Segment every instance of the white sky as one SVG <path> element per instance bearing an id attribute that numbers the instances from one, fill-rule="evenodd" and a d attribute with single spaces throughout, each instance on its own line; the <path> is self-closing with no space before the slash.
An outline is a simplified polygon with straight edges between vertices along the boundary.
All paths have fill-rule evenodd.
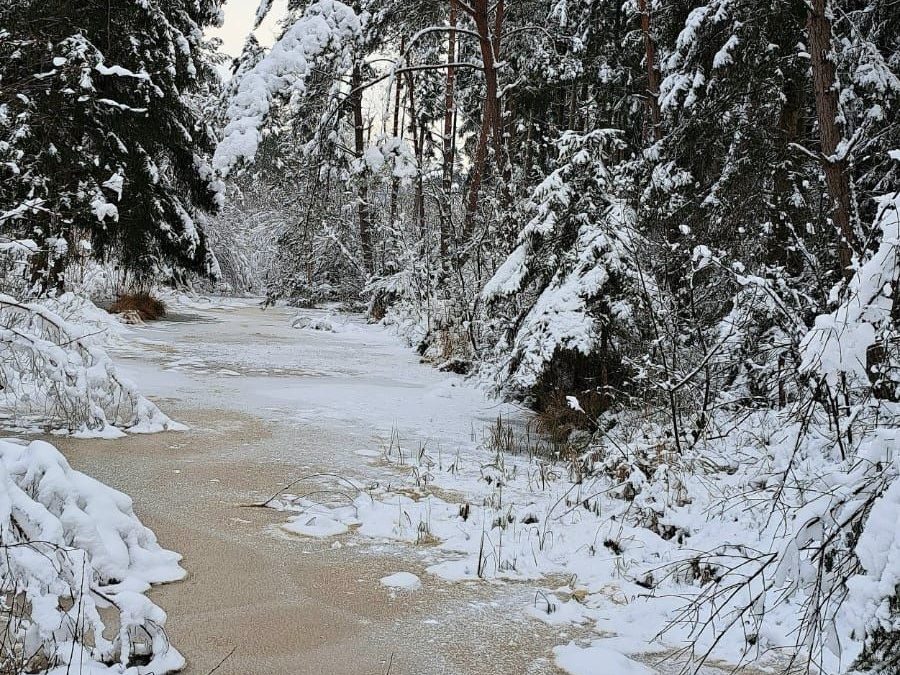
<path id="1" fill-rule="evenodd" d="M 246 38 L 252 29 L 254 17 L 260 0 L 227 0 L 223 8 L 225 18 L 223 26 L 209 31 L 209 36 L 220 38 L 223 42 L 221 49 L 224 53 L 232 57 L 239 56 Z M 257 38 L 263 46 L 268 46 L 272 44 L 276 36 L 277 22 L 284 14 L 288 0 L 274 0 L 273 5 L 267 19 L 256 32 Z"/>

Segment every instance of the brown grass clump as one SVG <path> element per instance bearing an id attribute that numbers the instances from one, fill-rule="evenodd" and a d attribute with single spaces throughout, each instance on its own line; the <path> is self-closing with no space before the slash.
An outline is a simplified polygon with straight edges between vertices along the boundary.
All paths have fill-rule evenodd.
<path id="1" fill-rule="evenodd" d="M 593 391 L 581 392 L 576 396 L 584 412 L 572 409 L 567 400 L 565 392 L 555 391 L 544 396 L 539 402 L 539 406 L 535 418 L 535 428 L 538 433 L 550 437 L 554 442 L 561 443 L 565 442 L 573 431 L 592 431 L 599 416 L 605 409 L 607 404 L 603 396 L 599 392 Z"/>
<path id="2" fill-rule="evenodd" d="M 135 293 L 127 293 L 119 295 L 116 300 L 109 309 L 110 313 L 119 314 L 132 313 L 136 313 L 142 320 L 147 321 L 157 320 L 166 316 L 167 310 L 164 302 L 154 297 L 147 292 L 137 292 Z"/>

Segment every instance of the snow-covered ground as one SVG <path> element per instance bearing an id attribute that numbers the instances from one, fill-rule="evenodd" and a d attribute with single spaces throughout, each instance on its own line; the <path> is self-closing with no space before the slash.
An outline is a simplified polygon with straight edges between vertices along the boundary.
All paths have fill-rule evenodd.
<path id="1" fill-rule="evenodd" d="M 499 416 L 522 420 L 520 409 L 490 399 L 457 376 L 441 373 L 421 363 L 415 353 L 384 327 L 367 325 L 363 319 L 321 310 L 300 312 L 319 319 L 329 317 L 334 330 L 291 328 L 293 311 L 282 308 L 261 310 L 258 300 L 218 298 L 209 302 L 184 299 L 172 307 L 170 320 L 135 329 L 133 338 L 114 351 L 121 371 L 140 385 L 143 394 L 162 399 L 188 395 L 195 404 L 232 408 L 238 400 L 242 411 L 299 429 L 315 426 L 334 426 L 359 438 L 359 444 L 328 457 L 336 469 L 361 467 L 362 457 L 390 444 L 392 436 L 406 443 L 424 443 L 432 450 L 452 451 L 471 446 Z"/>
<path id="2" fill-rule="evenodd" d="M 385 327 L 367 325 L 361 318 L 312 309 L 287 318 L 283 308 L 263 311 L 248 300 L 217 299 L 210 302 L 184 299 L 174 305 L 171 320 L 136 329 L 134 340 L 116 352 L 120 368 L 156 399 L 186 400 L 208 408 L 234 408 L 302 434 L 338 429 L 341 446 L 324 448 L 319 456 L 291 456 L 291 449 L 276 444 L 246 447 L 237 452 L 298 464 L 297 472 L 272 489 L 285 488 L 269 505 L 287 512 L 281 530 L 294 536 L 326 540 L 328 547 L 402 545 L 418 560 L 421 585 L 439 585 L 515 583 L 522 599 L 517 610 L 526 621 L 539 622 L 546 637 L 561 649 L 547 656 L 573 673 L 608 671 L 584 669 L 590 655 L 611 649 L 622 659 L 649 663 L 681 646 L 676 640 L 663 644 L 652 641 L 682 603 L 675 598 L 646 602 L 648 592 L 634 572 L 667 561 L 673 545 L 643 528 L 628 527 L 621 517 L 622 501 L 603 498 L 609 486 L 601 480 L 575 482 L 564 467 L 544 458 L 499 453 L 490 438 L 499 416 L 520 436 L 526 421 L 523 411 L 497 402 L 458 376 L 434 371 Z M 572 636 L 594 634 L 593 640 L 570 644 Z M 658 672 L 670 672 L 673 666 L 661 665 Z M 581 647 L 589 648 L 581 658 L 575 655 Z"/>
<path id="3" fill-rule="evenodd" d="M 679 548 L 649 530 L 627 524 L 627 502 L 610 497 L 608 479 L 581 480 L 546 458 L 500 452 L 491 435 L 500 416 L 514 435 L 524 435 L 525 413 L 495 401 L 458 376 L 434 371 L 385 327 L 367 325 L 361 318 L 314 310 L 261 309 L 254 300 L 174 298 L 168 320 L 134 328 L 111 348 L 118 368 L 175 419 L 192 425 L 188 432 L 117 441 L 66 441 L 66 453 L 135 497 L 137 506 L 169 545 L 188 554 L 189 586 L 163 588 L 153 599 L 169 611 L 174 643 L 188 656 L 189 672 L 207 672 L 232 642 L 209 644 L 234 626 L 235 652 L 221 673 L 285 672 L 289 644 L 298 642 L 281 618 L 284 588 L 297 583 L 293 574 L 320 575 L 310 556 L 329 561 L 324 582 L 296 591 L 310 595 L 290 608 L 288 626 L 305 614 L 328 625 L 335 588 L 362 583 L 373 607 L 354 601 L 340 611 L 358 613 L 359 627 L 373 622 L 366 612 L 407 612 L 393 636 L 362 628 L 347 644 L 361 656 L 397 645 L 396 666 L 416 666 L 422 673 L 568 672 L 576 674 L 671 673 L 678 668 L 664 658 L 683 645 L 684 631 L 675 631 L 662 643 L 653 639 L 683 603 L 676 595 L 690 586 L 668 585 L 669 597 L 652 598 L 644 579 L 649 570 L 671 561 Z M 220 589 L 245 584 L 245 566 L 254 576 L 238 616 L 218 608 Z M 334 645 L 328 672 L 342 672 L 347 646 Z M 322 659 L 326 652 L 299 645 L 296 654 Z M 235 502 L 266 503 L 273 509 L 244 509 Z M 727 642 L 718 657 L 740 657 Z"/>

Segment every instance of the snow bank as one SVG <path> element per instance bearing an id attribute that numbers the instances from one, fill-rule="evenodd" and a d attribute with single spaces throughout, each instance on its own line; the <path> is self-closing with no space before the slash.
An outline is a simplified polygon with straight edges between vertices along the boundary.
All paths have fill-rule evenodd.
<path id="1" fill-rule="evenodd" d="M 50 444 L 38 441 L 26 445 L 15 440 L 0 440 L 0 576 L 3 593 L 12 601 L 5 645 L 34 656 L 33 663 L 47 660 L 47 672 L 126 673 L 130 675 L 161 675 L 179 670 L 185 665 L 182 656 L 169 644 L 163 629 L 167 615 L 142 594 L 152 585 L 181 579 L 186 574 L 179 564 L 180 555 L 160 548 L 153 533 L 136 518 L 129 497 L 71 468 L 65 458 Z M 112 609 L 113 623 L 106 612 L 101 617 L 100 609 Z M 137 656 L 143 665 L 134 665 Z"/>
<path id="2" fill-rule="evenodd" d="M 121 377 L 102 345 L 116 336 L 121 337 L 124 327 L 88 301 L 68 294 L 42 304 L 22 303 L 9 296 L 0 295 L 0 397 L 0 414 L 16 426 L 47 428 L 86 437 L 121 437 L 123 430 L 135 433 L 149 433 L 186 428 L 167 417 L 151 402 L 140 394 L 132 383 Z M 54 310 L 65 312 L 65 318 Z"/>
<path id="3" fill-rule="evenodd" d="M 654 675 L 656 671 L 621 654 L 611 649 L 601 646 L 597 643 L 587 647 L 581 647 L 572 642 L 554 649 L 555 662 L 557 666 L 571 675 Z"/>
<path id="4" fill-rule="evenodd" d="M 368 489 L 335 486 L 334 505 L 283 495 L 273 506 L 298 513 L 285 528 L 315 528 L 311 535 L 320 536 L 326 523 L 332 536 L 352 536 L 418 546 L 427 573 L 444 582 L 501 581 L 535 582 L 534 602 L 522 607 L 522 614 L 553 626 L 581 625 L 608 637 L 589 646 L 565 645 L 555 653 L 558 666 L 571 673 L 654 673 L 635 658 L 694 646 L 696 656 L 711 648 L 711 658 L 730 664 L 773 665 L 778 654 L 793 654 L 803 621 L 809 571 L 801 541 L 795 568 L 788 560 L 781 579 L 773 566 L 761 572 L 767 588 L 753 586 L 753 573 L 781 555 L 807 517 L 799 513 L 789 526 L 770 515 L 775 492 L 793 502 L 808 485 L 840 487 L 833 500 L 854 492 L 858 483 L 853 478 L 840 482 L 841 471 L 827 459 L 821 434 L 797 447 L 799 429 L 774 413 L 761 411 L 714 443 L 701 443 L 679 459 L 657 442 L 665 433 L 653 426 L 588 451 L 580 464 L 495 452 L 483 440 L 449 449 L 425 448 L 370 457 L 375 469 L 393 471 Z M 854 622 L 861 628 L 873 613 L 883 617 L 896 571 L 897 547 L 893 533 L 876 528 L 859 542 L 863 570 L 853 586 L 860 617 L 845 613 L 838 620 L 840 635 L 850 635 Z M 841 653 L 827 653 L 827 665 L 837 672 L 859 653 L 861 640 L 844 640 Z M 873 508 L 873 519 L 890 522 L 898 510 L 894 491 Z M 801 488 L 777 483 L 790 456 L 804 457 L 793 473 Z M 872 440 L 871 463 L 885 460 L 878 450 L 897 446 L 896 435 Z M 702 627 L 713 614 L 733 624 L 723 637 Z M 827 514 L 837 502 L 830 499 L 818 501 L 808 515 Z M 763 591 L 764 599 L 748 610 L 745 604 L 749 592 Z M 746 585 L 746 592 L 716 595 L 716 588 Z M 747 551 L 760 551 L 758 561 L 741 563 Z M 770 439 L 771 447 L 760 446 L 759 438 Z M 702 463 L 716 471 L 695 470 Z"/>

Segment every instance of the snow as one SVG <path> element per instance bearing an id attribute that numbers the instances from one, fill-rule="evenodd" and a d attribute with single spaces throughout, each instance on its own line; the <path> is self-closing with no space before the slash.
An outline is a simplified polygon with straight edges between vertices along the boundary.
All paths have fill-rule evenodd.
<path id="1" fill-rule="evenodd" d="M 884 494 L 876 500 L 872 507 L 865 529 L 861 535 L 855 549 L 863 571 L 848 580 L 849 595 L 847 605 L 850 624 L 862 635 L 874 628 L 881 627 L 893 631 L 898 630 L 897 621 L 890 608 L 890 601 L 900 585 L 900 538 L 897 525 L 900 520 L 900 481 L 895 480 Z M 893 438 L 894 448 L 900 439 Z"/>
<path id="2" fill-rule="evenodd" d="M 392 589 L 410 591 L 414 591 L 420 589 L 422 585 L 420 578 L 415 574 L 408 572 L 398 572 L 381 578 L 380 581 L 382 585 Z"/>
<path id="3" fill-rule="evenodd" d="M 900 192 L 878 199 L 879 210 L 874 229 L 881 232 L 881 241 L 878 249 L 855 273 L 848 286 L 847 297 L 833 313 L 817 316 L 814 328 L 807 334 L 801 346 L 803 361 L 800 369 L 806 372 L 815 371 L 825 376 L 833 387 L 843 372 L 865 382 L 868 377 L 866 369 L 868 349 L 874 345 L 879 331 L 889 329 L 892 323 L 891 312 L 894 302 L 891 289 L 900 260 Z"/>
<path id="4" fill-rule="evenodd" d="M 124 77 L 147 81 L 151 79 L 149 74 L 143 71 L 138 73 L 132 71 L 120 65 L 108 66 L 102 63 L 98 63 L 95 68 L 100 74 L 110 76 Z"/>
<path id="5" fill-rule="evenodd" d="M 301 313 L 291 321 L 291 327 L 299 329 L 314 330 L 328 332 L 340 332 L 341 326 L 334 320 L 332 316 L 312 316 Z"/>
<path id="6" fill-rule="evenodd" d="M 859 467 L 843 464 L 827 438 L 827 420 L 815 421 L 814 433 L 805 436 L 794 418 L 759 410 L 715 442 L 701 442 L 677 458 L 654 423 L 638 429 L 620 421 L 609 442 L 584 459 L 588 468 L 580 474 L 573 463 L 554 461 L 552 448 L 526 444 L 522 413 L 490 400 L 470 382 L 429 368 L 382 326 L 366 325 L 360 317 L 342 316 L 346 329 L 335 333 L 291 328 L 296 313 L 280 308 L 261 310 L 254 299 L 205 301 L 184 297 L 170 300 L 173 312 L 193 312 L 198 320 L 191 323 L 161 321 L 141 328 L 139 339 L 117 350 L 121 367 L 150 393 L 165 396 L 176 390 L 213 409 L 239 399 L 244 410 L 310 438 L 339 433 L 345 451 L 328 454 L 327 470 L 338 476 L 315 475 L 306 463 L 296 469 L 300 482 L 290 485 L 269 505 L 284 512 L 283 533 L 328 540 L 331 547 L 355 546 L 416 552 L 404 570 L 449 593 L 457 582 L 524 585 L 535 590 L 519 608 L 522 618 L 548 624 L 561 633 L 574 626 L 592 636 L 590 644 L 563 645 L 556 655 L 571 673 L 601 662 L 642 673 L 644 655 L 675 651 L 696 638 L 699 650 L 712 646 L 714 636 L 683 620 L 686 601 L 698 600 L 697 616 L 737 617 L 735 628 L 719 641 L 711 657 L 733 665 L 753 659 L 761 668 L 776 662 L 765 654 L 792 653 L 810 580 L 807 552 L 824 533 L 804 524 L 841 508 L 841 500 L 858 493 L 874 467 L 893 467 L 897 432 L 874 435 L 858 448 Z M 872 510 L 873 533 L 859 538 L 861 568 L 836 630 L 847 637 L 881 607 L 896 572 L 897 543 L 877 525 L 897 517 L 897 492 L 891 489 Z M 706 598 L 712 587 L 705 574 L 722 573 L 722 583 L 744 583 L 741 570 L 724 572 L 741 550 L 769 551 L 781 561 L 762 570 L 770 586 L 765 601 L 765 622 L 757 627 L 751 614 L 741 616 L 740 597 L 720 604 Z M 788 502 L 804 500 L 810 485 L 819 496 L 790 522 L 771 521 L 771 500 L 781 489 Z M 489 429 L 501 414 L 522 445 L 512 454 L 497 450 Z M 851 662 L 862 643 L 846 639 L 841 654 L 826 652 L 828 668 Z M 278 462 L 297 462 L 295 456 L 263 445 L 257 451 Z M 313 320 L 332 316 L 331 310 L 302 310 L 298 315 Z M 721 468 L 709 473 L 687 470 L 701 462 Z M 153 365 L 134 358 L 137 353 L 153 354 Z M 749 630 L 756 636 L 754 646 L 744 641 Z M 240 374 L 223 379 L 221 370 Z M 266 337 L 248 341 L 248 333 Z"/>
<path id="7" fill-rule="evenodd" d="M 528 252 L 528 245 L 523 243 L 516 247 L 498 269 L 482 290 L 482 297 L 487 300 L 510 295 L 519 291 L 523 280 L 527 272 L 526 263 Z"/>
<path id="8" fill-rule="evenodd" d="M 733 58 L 731 53 L 737 45 L 738 47 L 739 41 L 736 35 L 732 35 L 715 55 L 713 61 L 713 68 L 715 69 L 722 68 L 733 63 Z"/>
<path id="9" fill-rule="evenodd" d="M 617 652 L 596 643 L 587 647 L 581 647 L 572 642 L 565 645 L 554 648 L 555 664 L 571 675 L 654 675 L 656 671 Z"/>
<path id="10" fill-rule="evenodd" d="M 304 514 L 281 526 L 287 531 L 295 534 L 319 538 L 325 538 L 345 533 L 349 529 L 346 525 L 325 515 L 312 515 Z"/>
<path id="11" fill-rule="evenodd" d="M 342 520 L 350 524 L 357 524 L 350 513 L 342 509 L 333 510 L 320 506 L 313 502 L 301 500 L 305 508 L 302 514 L 293 518 L 280 526 L 287 532 L 298 535 L 316 538 L 328 538 L 346 533 L 349 528 Z"/>
<path id="12" fill-rule="evenodd" d="M 50 672 L 122 673 L 132 675 L 172 673 L 184 667 L 184 659 L 168 642 L 163 629 L 167 615 L 143 595 L 152 585 L 182 579 L 186 572 L 179 566 L 180 555 L 161 548 L 152 532 L 135 517 L 130 498 L 73 469 L 53 446 L 39 440 L 28 444 L 12 439 L 0 440 L 0 543 L 5 549 L 0 565 L 6 591 L 12 590 L 30 603 L 31 612 L 19 617 L 10 614 L 6 645 L 26 645 L 30 653 L 42 654 L 49 660 Z M 109 637 L 104 633 L 105 621 L 98 610 L 111 607 L 118 609 L 119 632 Z M 132 649 L 145 650 L 150 659 L 145 666 L 127 667 Z M 71 611 L 78 611 L 80 628 L 72 633 Z M 151 640 L 148 645 L 142 644 L 144 634 Z"/>

